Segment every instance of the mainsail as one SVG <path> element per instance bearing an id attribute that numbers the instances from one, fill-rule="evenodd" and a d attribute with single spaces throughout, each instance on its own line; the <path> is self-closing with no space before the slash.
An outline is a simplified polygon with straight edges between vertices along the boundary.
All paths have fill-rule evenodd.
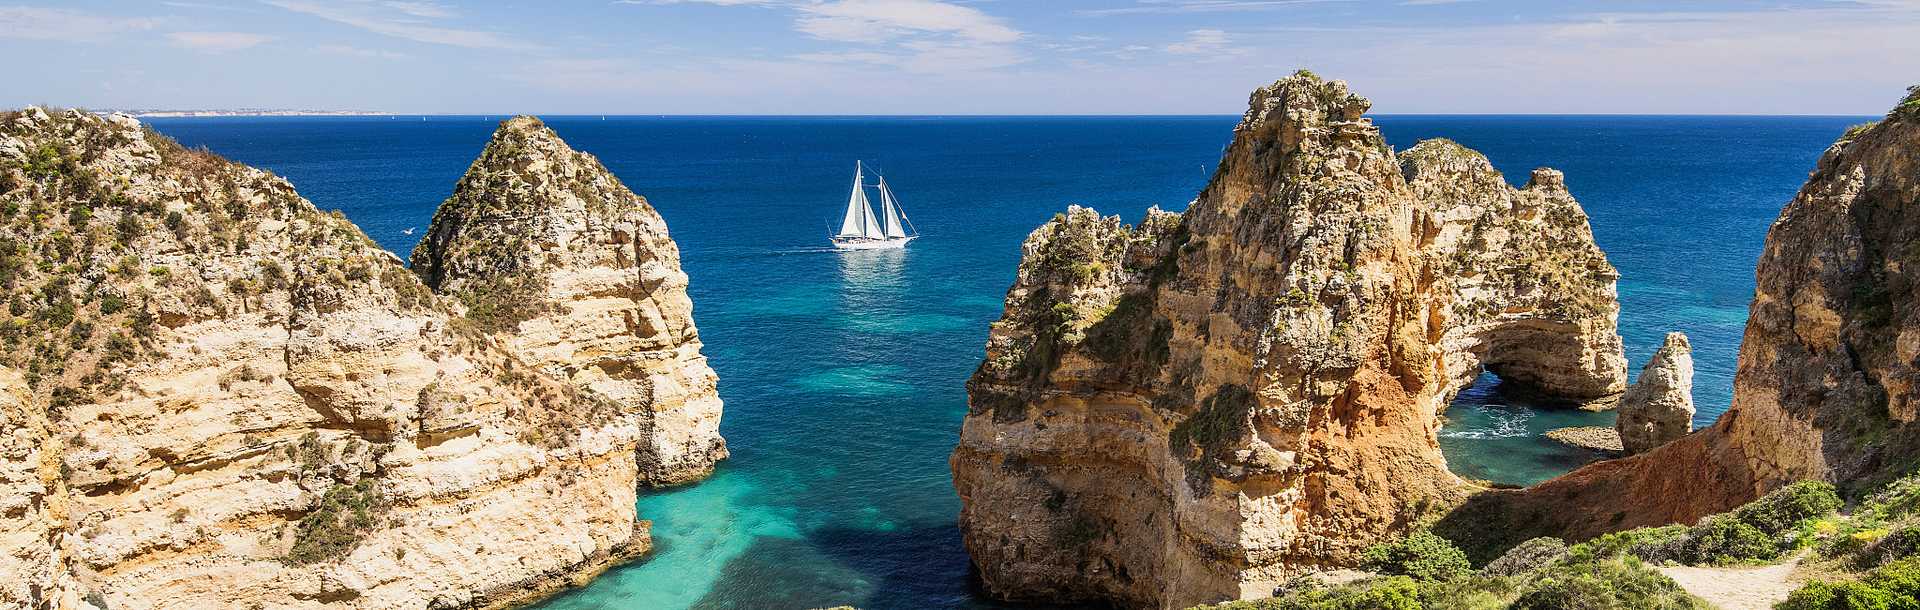
<path id="1" fill-rule="evenodd" d="M 884 238 L 884 230 L 877 221 L 865 195 L 863 185 L 863 168 L 858 161 L 849 202 L 837 237 L 861 237 L 879 239 Z"/>
<path id="2" fill-rule="evenodd" d="M 884 237 L 889 238 L 904 238 L 906 234 L 901 224 L 900 213 L 895 199 L 890 189 L 887 185 L 884 177 L 880 177 L 878 188 L 883 201 Z"/>

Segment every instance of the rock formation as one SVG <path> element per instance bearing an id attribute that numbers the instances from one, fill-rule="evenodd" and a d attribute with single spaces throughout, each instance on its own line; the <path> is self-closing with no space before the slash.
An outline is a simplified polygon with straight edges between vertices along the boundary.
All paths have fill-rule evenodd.
<path id="1" fill-rule="evenodd" d="M 1756 288 L 1739 357 L 1732 406 L 1712 426 L 1634 457 L 1597 463 L 1526 490 L 1485 493 L 1447 518 L 1460 537 L 1493 536 L 1481 546 L 1492 547 L 1542 531 L 1573 540 L 1633 527 L 1688 522 L 1735 507 L 1800 479 L 1825 479 L 1849 493 L 1860 493 L 1920 467 L 1920 396 L 1914 384 L 1920 373 L 1920 207 L 1920 99 L 1919 87 L 1882 121 L 1850 130 L 1824 153 L 1807 182 L 1771 227 L 1756 270 Z"/>
<path id="2" fill-rule="evenodd" d="M 0 608 L 461 608 L 503 605 L 562 586 L 648 548 L 645 522 L 636 521 L 637 458 L 648 434 L 630 408 L 598 394 L 599 386 L 551 377 L 565 355 L 522 356 L 526 338 L 492 334 L 487 311 L 471 317 L 459 300 L 440 297 L 338 213 L 321 213 L 277 176 L 182 147 L 127 118 L 32 109 L 0 115 L 0 343 Z M 678 284 L 671 246 L 649 213 L 631 229 L 634 283 L 658 290 Z M 675 318 L 656 322 L 684 346 L 692 325 Z M 563 291 L 587 284 L 592 268 L 577 283 L 553 280 Z M 686 311 L 683 297 L 659 312 Z M 522 211 L 528 224 L 544 210 Z"/>
<path id="3" fill-rule="evenodd" d="M 1594 244 L 1584 215 L 1556 171 L 1538 169 L 1525 189 L 1512 189 L 1481 155 L 1448 141 L 1429 141 L 1397 155 L 1363 114 L 1370 104 L 1340 84 L 1302 73 L 1257 90 L 1216 175 L 1184 215 L 1152 210 L 1138 227 L 1074 207 L 1029 235 L 1003 317 L 991 327 L 985 360 L 969 383 L 970 409 L 952 463 L 966 545 L 989 593 L 1009 599 L 1106 600 L 1133 607 L 1171 607 L 1268 594 L 1274 585 L 1311 568 L 1352 564 L 1364 546 L 1406 528 L 1430 506 L 1463 495 L 1463 483 L 1447 471 L 1435 437 L 1447 400 L 1485 368 L 1546 395 L 1577 401 L 1605 400 L 1625 389 L 1625 363 L 1615 326 L 1614 271 Z"/>
<path id="4" fill-rule="evenodd" d="M 640 448 L 641 481 L 655 486 L 703 479 L 728 452 L 718 430 L 722 404 L 715 390 L 716 376 L 703 358 L 677 250 L 661 217 L 589 154 L 576 152 L 534 117 L 518 117 L 504 122 L 448 200 L 437 211 L 428 232 L 412 255 L 413 268 L 429 286 L 466 304 L 469 317 L 491 332 L 504 332 L 504 341 L 523 361 L 607 399 L 638 416 L 642 434 Z"/>
<path id="5" fill-rule="evenodd" d="M 1638 378 L 1623 396 L 1617 408 L 1616 429 L 1625 452 L 1630 455 L 1645 452 L 1690 433 L 1695 410 L 1692 398 L 1693 363 L 1690 344 L 1683 333 L 1668 333 L 1663 344 L 1647 362 Z"/>
<path id="6" fill-rule="evenodd" d="M 1551 429 L 1543 435 L 1549 439 L 1568 446 L 1616 455 L 1624 451 L 1620 435 L 1615 429 L 1595 426 L 1580 426 Z"/>

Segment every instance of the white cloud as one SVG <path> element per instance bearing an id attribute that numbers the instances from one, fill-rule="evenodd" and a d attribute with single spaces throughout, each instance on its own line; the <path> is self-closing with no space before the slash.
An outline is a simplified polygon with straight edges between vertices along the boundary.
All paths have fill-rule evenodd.
<path id="1" fill-rule="evenodd" d="M 424 18 L 444 18 L 454 16 L 454 12 L 449 8 L 434 2 L 408 1 L 391 0 L 382 3 L 387 7 L 409 16 Z"/>
<path id="2" fill-rule="evenodd" d="M 682 4 L 707 4 L 723 6 L 768 5 L 780 4 L 782 0 L 614 0 L 614 4 L 659 5 Z"/>
<path id="3" fill-rule="evenodd" d="M 1188 32 L 1185 40 L 1165 45 L 1164 50 L 1169 53 L 1183 55 L 1225 56 L 1244 54 L 1247 50 L 1231 46 L 1232 36 L 1224 31 L 1216 29 L 1199 29 Z"/>
<path id="4" fill-rule="evenodd" d="M 392 51 L 377 49 L 367 49 L 348 45 L 324 44 L 318 46 L 313 50 L 326 54 L 353 57 L 390 59 L 405 58 L 406 54 Z"/>
<path id="5" fill-rule="evenodd" d="M 70 10 L 15 6 L 0 8 L 0 38 L 39 40 L 97 42 L 105 40 L 114 35 L 128 32 L 151 30 L 159 24 L 160 20 L 151 18 L 105 16 Z"/>
<path id="6" fill-rule="evenodd" d="M 1353 2 L 1358 0 L 1138 0 L 1135 6 L 1105 9 L 1095 9 L 1079 11 L 1083 15 L 1098 16 L 1149 13 L 1193 13 L 1261 11 L 1281 9 L 1302 5 L 1335 2 Z"/>
<path id="7" fill-rule="evenodd" d="M 943 0 L 616 0 L 621 4 L 669 5 L 694 3 L 730 6 L 755 6 L 782 7 L 795 13 L 793 29 L 812 38 L 828 42 L 861 44 L 866 48 L 800 53 L 790 59 L 819 64 L 844 64 L 855 63 L 888 66 L 915 73 L 949 73 L 991 70 L 1024 62 L 1027 58 L 1014 46 L 1026 35 L 1001 19 L 976 8 Z"/>
<path id="8" fill-rule="evenodd" d="M 490 32 L 442 27 L 419 21 L 420 3 L 395 2 L 373 5 L 366 2 L 312 2 L 305 0 L 262 0 L 265 4 L 343 24 L 380 34 L 424 43 L 483 49 L 523 50 L 537 48 L 537 46 Z M 410 5 L 404 8 L 395 7 L 394 4 Z M 401 13 L 397 18 L 388 13 Z"/>
<path id="9" fill-rule="evenodd" d="M 1023 33 L 975 8 L 933 0 L 838 0 L 803 4 L 797 7 L 803 15 L 795 24 L 798 30 L 821 39 L 848 42 L 879 42 L 925 33 L 943 34 L 969 41 L 983 43 L 1011 43 L 1020 39 Z"/>
<path id="10" fill-rule="evenodd" d="M 239 32 L 198 32 L 185 31 L 168 33 L 167 37 L 175 46 L 213 53 L 222 53 L 245 49 L 260 45 L 273 39 L 269 36 L 259 34 Z"/>

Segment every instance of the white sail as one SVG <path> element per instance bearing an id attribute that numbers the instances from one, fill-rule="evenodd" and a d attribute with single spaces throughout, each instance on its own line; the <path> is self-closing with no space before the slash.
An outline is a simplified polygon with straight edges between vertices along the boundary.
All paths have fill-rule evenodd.
<path id="1" fill-rule="evenodd" d="M 873 212 L 864 193 L 863 184 L 863 169 L 857 162 L 856 175 L 853 182 L 849 202 L 837 237 L 861 237 L 880 238 L 883 234 L 877 227 Z"/>
<path id="2" fill-rule="evenodd" d="M 874 214 L 872 208 L 866 204 L 864 190 L 861 195 L 864 211 L 862 236 L 871 239 L 885 239 L 884 229 L 881 225 L 879 218 Z"/>
<path id="3" fill-rule="evenodd" d="M 906 234 L 901 224 L 900 215 L 896 200 L 887 185 L 884 177 L 880 177 L 878 186 L 883 202 L 882 210 L 884 235 L 887 238 L 904 238 Z"/>

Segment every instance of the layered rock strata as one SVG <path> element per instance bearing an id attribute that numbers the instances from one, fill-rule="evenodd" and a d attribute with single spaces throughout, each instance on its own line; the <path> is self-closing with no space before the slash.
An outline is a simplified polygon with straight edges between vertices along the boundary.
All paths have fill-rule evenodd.
<path id="1" fill-rule="evenodd" d="M 1623 396 L 1617 408 L 1616 429 L 1625 452 L 1630 455 L 1645 452 L 1690 433 L 1695 410 L 1692 395 L 1693 367 L 1692 350 L 1686 335 L 1675 332 L 1667 335 L 1663 344 L 1651 357 L 1634 383 Z"/>
<path id="2" fill-rule="evenodd" d="M 1914 381 L 1920 377 L 1920 214 L 1920 99 L 1919 87 L 1882 121 L 1852 129 L 1825 151 L 1807 182 L 1772 225 L 1755 272 L 1756 288 L 1738 360 L 1732 405 L 1712 426 L 1634 457 L 1598 463 L 1527 490 L 1486 494 L 1458 512 L 1459 531 L 1506 532 L 1515 541 L 1537 531 L 1577 539 L 1633 527 L 1691 521 L 1741 505 L 1785 484 L 1807 479 L 1827 479 L 1849 493 L 1859 493 L 1920 467 L 1920 429 L 1914 425 L 1920 402 Z"/>
<path id="3" fill-rule="evenodd" d="M 951 460 L 966 545 L 989 593 L 1008 599 L 1114 602 L 1132 607 L 1172 607 L 1269 594 L 1274 585 L 1305 571 L 1353 563 L 1362 547 L 1412 525 L 1428 508 L 1460 497 L 1464 484 L 1447 470 L 1435 439 L 1448 398 L 1486 369 L 1547 395 L 1578 401 L 1605 400 L 1625 387 L 1625 363 L 1616 329 L 1615 276 L 1558 172 L 1539 169 L 1524 189 L 1511 188 L 1481 155 L 1448 141 L 1429 141 L 1397 155 L 1363 114 L 1370 104 L 1340 84 L 1302 73 L 1257 90 L 1214 179 L 1183 215 L 1154 210 L 1136 227 L 1074 207 L 1029 235 L 1003 317 L 991 328 L 985 360 L 969 383 L 970 410 Z"/>
<path id="4" fill-rule="evenodd" d="M 625 406 L 550 373 L 554 359 L 532 360 L 457 300 L 440 297 L 338 213 L 321 213 L 277 176 L 181 146 L 127 118 L 33 109 L 0 116 L 0 289 L 0 426 L 0 608 L 466 608 L 504 605 L 560 587 L 649 548 L 646 526 L 634 515 L 643 427 Z M 671 259 L 663 234 L 634 228 L 640 260 Z"/>
<path id="5" fill-rule="evenodd" d="M 636 417 L 641 427 L 640 478 L 648 485 L 680 484 L 704 478 L 728 452 L 718 429 L 723 405 L 716 392 L 716 376 L 703 355 L 676 247 L 663 220 L 644 198 L 634 194 L 592 156 L 574 150 L 534 117 L 517 117 L 504 122 L 448 200 L 439 207 L 426 236 L 412 254 L 412 267 L 431 288 L 464 302 L 470 318 L 496 333 L 522 360 L 609 401 Z"/>

